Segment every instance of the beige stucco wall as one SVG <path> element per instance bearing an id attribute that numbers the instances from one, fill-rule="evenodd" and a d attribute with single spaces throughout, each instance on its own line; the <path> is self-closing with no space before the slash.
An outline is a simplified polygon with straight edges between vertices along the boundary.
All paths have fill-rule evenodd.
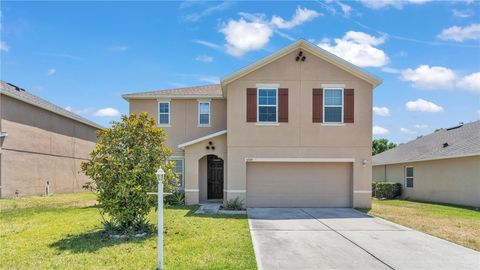
<path id="1" fill-rule="evenodd" d="M 374 166 L 374 180 L 397 182 L 403 185 L 402 197 L 415 200 L 438 202 L 474 206 L 480 206 L 480 156 L 445 159 L 407 163 Z M 414 188 L 405 188 L 404 177 L 404 173 L 405 166 L 414 166 Z M 382 176 L 386 174 L 386 178 Z"/>
<path id="2" fill-rule="evenodd" d="M 43 194 L 45 189 L 46 182 L 50 181 L 50 191 L 55 192 L 74 192 L 83 191 L 81 187 L 88 179 L 84 174 L 80 173 L 80 163 L 88 158 L 88 154 L 93 150 L 96 142 L 95 128 L 3 95 L 1 95 L 0 105 L 2 131 L 7 132 L 8 136 L 4 138 L 1 148 L 1 163 L 0 182 L 2 187 L 1 192 L 1 197 L 14 197 L 16 189 L 20 192 L 20 196 Z"/>
<path id="3" fill-rule="evenodd" d="M 171 99 L 170 102 L 171 111 L 170 116 L 170 127 L 162 127 L 168 134 L 166 145 L 173 150 L 173 156 L 183 156 L 183 150 L 177 148 L 177 145 L 226 129 L 226 101 L 223 99 L 214 99 L 210 100 L 211 104 L 211 123 L 210 127 L 198 127 L 198 99 Z M 146 112 L 158 122 L 158 100 L 154 99 L 132 99 L 129 101 L 130 109 L 130 113 L 135 113 Z"/>
<path id="4" fill-rule="evenodd" d="M 227 85 L 228 159 L 227 173 L 229 181 L 226 185 L 227 193 L 227 199 L 238 197 L 245 200 L 246 182 L 246 158 L 263 157 L 284 157 L 292 158 L 299 157 L 322 158 L 354 158 L 353 171 L 353 207 L 371 207 L 371 196 L 368 192 L 371 188 L 372 171 L 371 166 L 372 92 L 372 85 L 308 53 L 305 62 L 296 62 L 295 57 L 299 51 L 295 51 L 290 54 L 271 63 Z M 277 126 L 260 126 L 255 123 L 246 123 L 246 88 L 255 87 L 257 83 L 274 83 L 289 89 L 289 123 L 281 123 Z M 345 124 L 341 126 L 326 126 L 319 123 L 312 123 L 312 88 L 322 88 L 322 84 L 345 84 L 345 88 L 355 88 L 355 122 Z M 368 164 L 363 168 L 362 160 L 367 160 Z"/>

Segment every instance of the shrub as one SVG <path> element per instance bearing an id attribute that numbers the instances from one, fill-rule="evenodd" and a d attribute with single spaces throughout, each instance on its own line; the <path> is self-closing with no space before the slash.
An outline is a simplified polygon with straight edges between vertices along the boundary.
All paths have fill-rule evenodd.
<path id="1" fill-rule="evenodd" d="M 376 185 L 377 182 L 373 181 L 372 184 L 372 197 L 375 197 Z"/>
<path id="2" fill-rule="evenodd" d="M 242 210 L 244 209 L 243 204 L 243 200 L 239 200 L 241 199 L 238 197 L 234 198 L 236 199 L 231 199 L 226 201 L 224 205 L 224 209 L 227 210 Z"/>
<path id="3" fill-rule="evenodd" d="M 401 195 L 402 187 L 403 186 L 399 183 L 389 182 L 376 182 L 375 186 L 375 190 L 374 193 L 376 198 L 387 199 L 393 199 Z"/>
<path id="4" fill-rule="evenodd" d="M 168 195 L 164 198 L 164 202 L 166 205 L 170 205 L 174 206 L 179 205 L 184 205 L 185 203 L 185 194 L 181 192 L 175 192 L 173 193 Z"/>
<path id="5" fill-rule="evenodd" d="M 138 115 L 122 116 L 122 122 L 112 122 L 112 127 L 100 130 L 97 134 L 98 141 L 94 150 L 90 155 L 90 160 L 82 163 L 81 167 L 83 172 L 93 180 L 86 187 L 93 189 L 97 194 L 97 198 L 101 215 L 109 218 L 104 223 L 106 230 L 130 233 L 137 230 L 141 231 L 148 227 L 148 223 L 146 217 L 152 207 L 158 205 L 156 196 L 148 195 L 147 192 L 156 191 L 157 185 L 156 172 L 160 165 L 165 172 L 164 183 L 165 191 L 174 191 L 178 184 L 178 179 L 173 171 L 173 163 L 167 161 L 172 151 L 164 145 L 166 138 L 164 131 L 156 126 L 154 119 L 149 117 L 145 112 Z"/>

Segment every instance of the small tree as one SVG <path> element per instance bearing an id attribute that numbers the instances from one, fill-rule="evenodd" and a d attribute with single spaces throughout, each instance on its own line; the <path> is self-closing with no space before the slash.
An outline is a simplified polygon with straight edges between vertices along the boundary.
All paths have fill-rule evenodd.
<path id="1" fill-rule="evenodd" d="M 171 150 L 165 146 L 166 135 L 162 129 L 157 127 L 153 118 L 148 117 L 147 113 L 142 113 L 138 115 L 122 116 L 122 122 L 113 122 L 112 128 L 107 128 L 97 132 L 98 141 L 94 150 L 90 155 L 90 160 L 81 164 L 82 171 L 93 180 L 85 186 L 96 191 L 101 214 L 109 219 L 106 223 L 108 228 L 123 232 L 144 230 L 148 224 L 146 217 L 149 212 L 156 204 L 157 200 L 155 196 L 148 195 L 147 192 L 156 190 L 157 186 L 156 172 L 160 166 L 165 170 L 164 185 L 166 191 L 173 191 L 178 185 L 178 179 L 173 171 L 173 164 L 167 160 L 171 154 Z"/>
<path id="2" fill-rule="evenodd" d="M 397 146 L 395 143 L 387 141 L 389 140 L 387 139 L 376 139 L 372 141 L 372 155 L 375 155 L 381 153 L 385 151 L 396 147 Z"/>

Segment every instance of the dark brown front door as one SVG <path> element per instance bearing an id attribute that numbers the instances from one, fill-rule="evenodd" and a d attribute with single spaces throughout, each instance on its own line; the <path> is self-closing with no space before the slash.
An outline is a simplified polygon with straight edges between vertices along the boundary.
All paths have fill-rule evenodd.
<path id="1" fill-rule="evenodd" d="M 223 160 L 213 155 L 209 155 L 207 159 L 207 184 L 208 186 L 207 199 L 223 199 Z"/>

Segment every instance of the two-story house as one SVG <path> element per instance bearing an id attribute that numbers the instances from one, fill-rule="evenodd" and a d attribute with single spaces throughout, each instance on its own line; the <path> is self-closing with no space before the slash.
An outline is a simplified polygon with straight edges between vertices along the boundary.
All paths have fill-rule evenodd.
<path id="1" fill-rule="evenodd" d="M 176 170 L 180 175 L 186 196 L 187 205 L 212 200 L 229 200 L 239 197 L 249 207 L 371 207 L 371 161 L 372 101 L 372 90 L 380 84 L 381 80 L 338 57 L 304 40 L 300 40 L 281 50 L 224 78 L 219 85 L 212 85 L 126 94 L 122 96 L 130 103 L 130 113 L 148 112 L 168 134 L 167 144 L 173 151 L 172 159 L 176 164 Z"/>

